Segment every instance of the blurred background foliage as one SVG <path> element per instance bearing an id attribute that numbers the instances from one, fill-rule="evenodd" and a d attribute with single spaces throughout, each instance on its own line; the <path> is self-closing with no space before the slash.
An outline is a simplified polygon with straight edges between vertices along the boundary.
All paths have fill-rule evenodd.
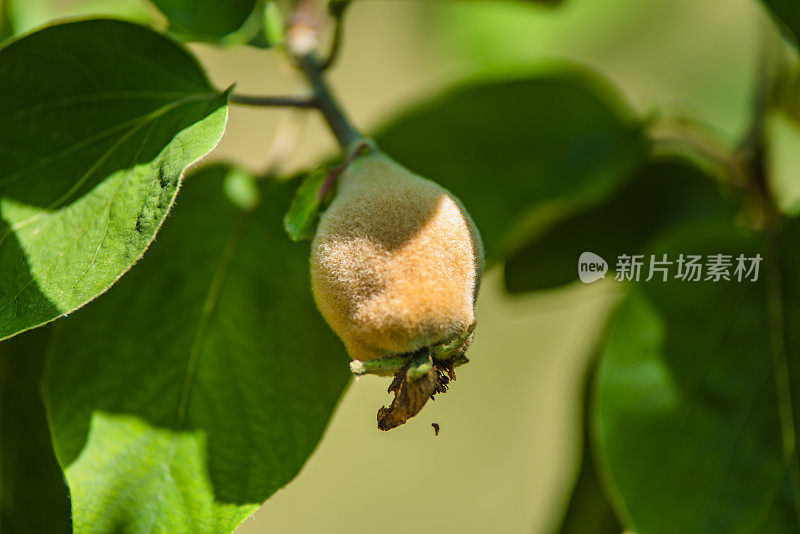
<path id="1" fill-rule="evenodd" d="M 376 137 L 398 161 L 454 189 L 477 218 L 488 243 L 496 267 L 486 277 L 478 305 L 479 335 L 452 391 L 404 428 L 386 434 L 374 430 L 374 410 L 387 400 L 384 381 L 368 377 L 350 385 L 319 446 L 294 482 L 277 492 L 239 532 L 476 532 L 538 533 L 563 532 L 619 532 L 619 525 L 599 492 L 593 461 L 583 454 L 585 382 L 622 288 L 610 281 L 586 287 L 573 284 L 577 253 L 591 249 L 605 256 L 649 250 L 678 251 L 696 236 L 681 234 L 680 228 L 711 228 L 711 245 L 721 242 L 713 227 L 734 227 L 730 187 L 718 185 L 719 169 L 681 154 L 655 158 L 642 130 L 651 125 L 692 123 L 725 149 L 737 146 L 750 129 L 764 43 L 776 35 L 763 6 L 752 0 L 641 0 L 566 0 L 556 5 L 519 1 L 361 0 L 349 10 L 344 53 L 331 74 L 332 84 L 357 124 Z M 181 2 L 157 2 L 163 14 L 143 1 L 0 0 L 0 37 L 23 33 L 56 17 L 109 14 L 155 25 L 192 41 L 223 35 L 228 45 L 190 44 L 219 88 L 235 82 L 240 92 L 280 95 L 303 87 L 281 55 L 255 47 L 231 47 L 252 40 L 254 23 L 231 38 L 227 28 L 168 23 L 164 15 Z M 232 108 L 225 138 L 208 159 L 235 161 L 257 174 L 276 153 L 275 137 L 300 139 L 284 167 L 286 174 L 313 167 L 336 150 L 320 118 L 290 110 Z M 781 208 L 795 213 L 800 195 L 795 174 L 800 154 L 794 102 L 797 76 L 785 79 L 786 105 L 769 113 L 769 159 Z M 617 345 L 603 377 L 630 354 L 643 358 L 644 369 L 662 369 L 664 355 L 637 349 L 637 335 L 664 328 L 655 312 L 623 315 L 613 328 Z M 664 320 L 683 317 L 680 306 L 701 297 L 710 303 L 738 298 L 724 289 L 707 288 L 676 303 L 664 289 L 626 306 L 659 309 Z M 650 486 L 646 454 L 622 476 L 620 489 L 652 504 L 649 494 L 681 498 L 689 489 L 678 486 Z M 618 400 L 600 407 L 605 418 L 644 440 L 658 437 L 643 419 L 627 418 L 635 407 Z M 685 428 L 664 435 L 665 450 L 691 456 L 694 441 L 671 443 Z M 688 507 L 662 532 L 682 532 L 697 524 Z M 613 443 L 605 461 L 630 457 L 631 443 Z M 658 514 L 644 506 L 634 519 L 649 532 Z M 764 512 L 764 524 L 781 533 L 783 510 Z M 734 319 L 744 325 L 764 316 L 756 303 Z M 668 399 L 674 384 L 659 381 L 652 393 Z M 712 515 L 706 525 L 712 532 L 734 532 Z M 790 2 L 769 1 L 776 13 L 793 13 Z M 733 247 L 759 247 L 736 234 Z M 666 236 L 655 231 L 667 222 L 679 229 Z M 558 149 L 585 134 L 571 154 Z M 784 30 L 790 41 L 797 32 L 790 17 Z M 540 176 L 565 176 L 564 181 L 537 183 Z M 730 428 L 723 426 L 713 439 L 728 439 Z M 439 422 L 442 432 L 435 438 L 429 422 Z M 774 467 L 775 442 L 766 456 Z M 704 430 L 701 416 L 691 428 Z M 535 198 L 533 211 L 523 204 Z M 616 512 L 629 520 L 629 509 Z"/>

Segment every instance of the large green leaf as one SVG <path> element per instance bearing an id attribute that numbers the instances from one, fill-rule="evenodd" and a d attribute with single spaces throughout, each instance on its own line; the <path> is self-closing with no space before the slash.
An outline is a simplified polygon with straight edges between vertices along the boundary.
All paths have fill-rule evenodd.
<path id="1" fill-rule="evenodd" d="M 615 516 L 614 511 L 605 494 L 594 464 L 588 444 L 588 440 L 585 441 L 579 472 L 568 503 L 566 512 L 556 534 L 619 534 L 623 530 Z"/>
<path id="2" fill-rule="evenodd" d="M 586 374 L 584 389 L 582 420 L 583 448 L 577 477 L 568 501 L 565 513 L 556 534 L 619 534 L 623 530 L 605 493 L 600 479 L 598 475 L 590 443 L 591 425 L 591 390 L 594 383 L 594 377 L 597 359 L 593 358 L 591 365 Z"/>
<path id="3" fill-rule="evenodd" d="M 68 490 L 54 455 L 41 396 L 40 385 L 49 331 L 46 327 L 0 343 L 0 471 L 0 532 L 8 534 L 58 534 L 71 532 Z"/>
<path id="4" fill-rule="evenodd" d="M 239 30 L 253 14 L 257 4 L 257 0 L 150 0 L 170 21 L 171 29 L 190 38 L 214 41 Z"/>
<path id="5" fill-rule="evenodd" d="M 737 208 L 733 202 L 720 202 L 720 189 L 713 178 L 688 161 L 677 159 L 650 162 L 632 181 L 603 203 L 562 221 L 540 235 L 527 246 L 508 260 L 505 266 L 505 284 L 511 292 L 531 291 L 551 288 L 578 280 L 578 259 L 583 252 L 593 252 L 606 260 L 613 271 L 617 256 L 624 254 L 638 254 L 653 237 L 670 225 L 687 224 L 733 214 Z"/>
<path id="6" fill-rule="evenodd" d="M 793 38 L 796 45 L 800 39 L 800 9 L 797 4 L 796 0 L 761 0 L 777 19 L 783 24 L 785 28 Z"/>
<path id="7" fill-rule="evenodd" d="M 544 228 L 575 210 L 598 203 L 632 175 L 640 163 L 644 150 L 640 128 L 610 89 L 591 76 L 579 70 L 571 69 L 542 74 L 533 78 L 477 84 L 463 87 L 425 104 L 393 122 L 374 137 L 381 148 L 413 171 L 442 184 L 462 200 L 481 232 L 489 261 L 500 260 Z"/>
<path id="8" fill-rule="evenodd" d="M 159 16 L 154 8 L 144 0 L 72 0 L 65 2 L 50 0 L 1 0 L 0 5 L 0 28 L 3 27 L 3 15 L 6 16 L 7 29 L 12 30 L 5 33 L 0 29 L 0 41 L 6 38 L 28 33 L 55 21 L 68 19 L 105 18 L 121 19 L 146 25 L 155 25 L 159 23 Z"/>
<path id="9" fill-rule="evenodd" d="M 188 179 L 173 217 L 145 258 L 120 283 L 90 307 L 57 324 L 45 393 L 57 455 L 71 487 L 75 532 L 228 533 L 267 498 L 294 477 L 316 445 L 349 377 L 345 351 L 316 310 L 308 284 L 308 245 L 292 243 L 282 229 L 282 218 L 291 197 L 290 187 L 271 185 L 262 194 L 262 204 L 254 212 L 243 211 L 222 192 L 248 189 L 223 183 L 223 178 L 244 180 L 242 173 L 228 173 L 224 167 L 205 168 Z"/>
<path id="10" fill-rule="evenodd" d="M 1 42 L 9 38 L 15 34 L 15 25 L 11 14 L 10 3 L 6 0 L 4 1 L 0 1 L 0 42 Z"/>
<path id="11" fill-rule="evenodd" d="M 0 339 L 51 320 L 76 309 L 109 288 L 145 252 L 174 200 L 184 168 L 215 147 L 225 127 L 227 94 L 216 92 L 193 57 L 170 39 L 134 24 L 109 20 L 89 20 L 50 27 L 13 42 L 0 50 L 0 209 Z"/>
<path id="12" fill-rule="evenodd" d="M 797 178 L 797 169 L 800 162 L 800 122 L 784 110 L 772 110 L 766 116 L 764 126 L 764 137 L 766 149 L 766 162 L 769 178 L 769 184 L 772 195 L 776 204 L 781 211 L 791 216 L 797 216 L 800 212 L 800 182 Z M 800 83 L 796 88 L 800 91 Z M 796 99 L 800 102 L 800 94 Z"/>
<path id="13" fill-rule="evenodd" d="M 648 282 L 634 286 L 612 329 L 599 372 L 595 422 L 596 440 L 611 493 L 629 527 L 642 534 L 675 533 L 791 533 L 800 530 L 798 499 L 798 470 L 795 429 L 800 406 L 797 395 L 800 387 L 800 338 L 796 327 L 800 319 L 800 225 L 796 220 L 783 229 L 775 246 L 765 246 L 763 237 L 737 228 L 729 218 L 716 223 L 686 227 L 669 234 L 651 246 L 654 253 L 683 254 L 761 254 L 764 258 L 758 281 Z M 787 372 L 784 358 L 788 359 L 792 373 Z"/>

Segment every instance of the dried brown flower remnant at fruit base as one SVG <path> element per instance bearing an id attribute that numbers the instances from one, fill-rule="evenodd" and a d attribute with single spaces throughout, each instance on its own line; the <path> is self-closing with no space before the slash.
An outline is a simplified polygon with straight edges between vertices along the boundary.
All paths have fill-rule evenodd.
<path id="1" fill-rule="evenodd" d="M 389 408 L 385 407 L 380 408 L 377 415 L 378 429 L 387 431 L 403 424 L 410 418 L 418 414 L 429 399 L 433 401 L 435 394 L 447 392 L 449 382 L 456 379 L 452 361 L 435 361 L 431 370 L 422 377 L 415 380 L 409 380 L 410 363 L 397 372 L 388 389 L 388 393 L 394 393 L 395 397 Z"/>

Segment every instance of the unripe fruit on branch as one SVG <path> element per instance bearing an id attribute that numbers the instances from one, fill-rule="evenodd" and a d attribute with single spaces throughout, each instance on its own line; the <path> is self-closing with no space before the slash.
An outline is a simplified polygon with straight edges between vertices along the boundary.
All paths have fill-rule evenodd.
<path id="1" fill-rule="evenodd" d="M 415 175 L 380 152 L 374 151 L 355 159 L 339 177 L 337 194 L 321 218 L 312 244 L 311 261 L 311 278 L 314 297 L 325 319 L 343 341 L 351 358 L 366 363 L 379 359 L 396 360 L 425 352 L 434 362 L 437 352 L 429 349 L 463 338 L 458 347 L 461 356 L 471 340 L 471 329 L 475 322 L 474 305 L 483 267 L 482 245 L 477 229 L 459 201 L 438 184 Z M 412 374 L 409 383 L 419 378 Z"/>
<path id="2" fill-rule="evenodd" d="M 476 228 L 457 199 L 438 184 L 415 175 L 379 152 L 373 152 L 355 160 L 339 178 L 337 195 L 322 216 L 312 243 L 311 276 L 314 297 L 324 317 L 344 342 L 352 359 L 369 360 L 404 354 L 463 335 L 475 320 L 474 302 L 483 264 L 481 243 Z"/>

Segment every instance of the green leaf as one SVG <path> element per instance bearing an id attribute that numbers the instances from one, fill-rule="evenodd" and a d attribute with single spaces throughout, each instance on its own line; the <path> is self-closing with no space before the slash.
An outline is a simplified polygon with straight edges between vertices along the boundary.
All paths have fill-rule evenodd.
<path id="1" fill-rule="evenodd" d="M 265 4 L 263 10 L 263 18 L 262 33 L 266 43 L 272 46 L 282 45 L 284 41 L 284 23 L 282 15 L 276 1 L 268 0 Z"/>
<path id="2" fill-rule="evenodd" d="M 534 291 L 556 287 L 578 280 L 578 259 L 583 252 L 593 252 L 606 260 L 612 270 L 619 254 L 639 254 L 650 240 L 668 226 L 718 218 L 722 214 L 732 215 L 738 207 L 733 203 L 720 202 L 720 191 L 713 178 L 688 161 L 675 159 L 651 162 L 632 181 L 603 203 L 560 222 L 539 236 L 525 248 L 508 260 L 505 266 L 505 281 L 507 289 L 512 292 Z"/>
<path id="3" fill-rule="evenodd" d="M 619 523 L 615 518 L 613 510 L 605 496 L 592 460 L 587 448 L 584 452 L 579 474 L 571 495 L 566 514 L 558 530 L 558 534 L 620 534 L 623 530 Z"/>
<path id="4" fill-rule="evenodd" d="M 798 531 L 798 483 L 800 479 L 791 416 L 800 412 L 796 395 L 800 387 L 800 339 L 796 327 L 800 318 L 800 257 L 797 246 L 800 224 L 795 220 L 782 230 L 778 246 L 766 247 L 763 236 L 737 228 L 730 219 L 683 228 L 669 234 L 651 247 L 654 253 L 762 255 L 766 258 L 757 282 L 652 282 L 635 285 L 611 330 L 599 372 L 594 434 L 608 484 L 631 529 L 644 533 L 789 533 Z M 784 358 L 791 367 L 787 374 Z"/>
<path id="5" fill-rule="evenodd" d="M 244 44 L 254 47 L 267 49 L 282 45 L 284 40 L 284 25 L 283 16 L 275 0 L 263 0 L 258 2 L 255 10 L 248 19 L 242 28 L 236 32 L 218 40 L 224 44 Z"/>
<path id="6" fill-rule="evenodd" d="M 572 491 L 565 515 L 557 532 L 559 534 L 620 534 L 623 530 L 616 518 L 609 502 L 605 495 L 591 456 L 587 440 L 584 446 L 579 474 Z"/>
<path id="7" fill-rule="evenodd" d="M 324 195 L 321 190 L 328 177 L 328 172 L 324 167 L 308 174 L 297 189 L 286 214 L 283 220 L 285 230 L 293 241 L 299 241 L 311 239 L 317 224 L 319 212 Z"/>
<path id="8" fill-rule="evenodd" d="M 40 393 L 40 383 L 50 329 L 40 329 L 0 343 L 0 405 L 2 409 L 0 416 L 0 496 L 0 532 L 20 534 L 55 534 L 71 532 L 70 511 L 67 487 L 53 451 L 45 412 Z"/>
<path id="9" fill-rule="evenodd" d="M 218 41 L 242 28 L 254 12 L 257 4 L 256 0 L 150 0 L 170 21 L 170 29 L 190 40 Z"/>
<path id="10" fill-rule="evenodd" d="M 234 168 L 229 171 L 223 184 L 223 188 L 228 199 L 235 205 L 243 210 L 253 210 L 259 205 L 261 198 L 261 193 L 257 183 L 255 177 L 249 173 L 239 168 Z"/>
<path id="11" fill-rule="evenodd" d="M 1 42 L 11 37 L 15 34 L 15 27 L 13 18 L 12 18 L 10 2 L 6 0 L 7 1 L 0 1 L 0 42 Z"/>
<path id="12" fill-rule="evenodd" d="M 461 199 L 481 232 L 488 260 L 497 261 L 517 250 L 535 234 L 572 212 L 598 203 L 633 175 L 643 157 L 644 147 L 640 125 L 631 119 L 628 111 L 611 89 L 586 72 L 572 69 L 541 74 L 533 78 L 475 84 L 462 87 L 423 105 L 391 123 L 375 136 L 378 145 L 399 162 L 415 172 L 440 183 Z"/>
<path id="13" fill-rule="evenodd" d="M 796 47 L 800 39 L 800 9 L 797 4 L 796 0 L 762 0 L 763 3 L 777 20 L 781 23 L 785 30 L 791 35 Z"/>
<path id="14" fill-rule="evenodd" d="M 769 179 L 768 183 L 774 202 L 781 212 L 793 216 L 800 214 L 800 188 L 795 171 L 800 163 L 800 58 L 796 52 L 784 50 L 776 59 L 774 71 L 768 93 L 769 97 L 763 119 L 764 162 Z"/>
<path id="15" fill-rule="evenodd" d="M 0 340 L 75 310 L 107 289 L 138 260 L 153 239 L 173 201 L 184 169 L 215 146 L 225 129 L 227 94 L 215 91 L 192 56 L 168 38 L 131 23 L 108 20 L 89 20 L 50 27 L 13 42 L 0 51 L 0 162 Z"/>
<path id="16" fill-rule="evenodd" d="M 156 11 L 146 0 L 71 0 L 67 2 L 55 2 L 51 0 L 1 0 L 0 5 L 0 13 L 5 12 L 12 31 L 6 37 L 25 34 L 58 20 L 68 19 L 103 18 L 121 19 L 146 25 L 158 25 L 159 21 Z M 4 40 L 1 30 L 0 32 L 0 41 Z"/>
<path id="17" fill-rule="evenodd" d="M 772 110 L 766 115 L 764 127 L 769 184 L 772 195 L 779 209 L 784 213 L 794 216 L 800 214 L 800 183 L 797 179 L 797 170 L 800 160 L 800 123 L 783 110 Z"/>
<path id="18" fill-rule="evenodd" d="M 243 211 L 222 193 L 229 170 L 223 166 L 206 167 L 187 179 L 178 208 L 146 257 L 117 286 L 91 306 L 58 323 L 44 389 L 57 456 L 70 485 L 76 533 L 159 532 L 229 533 L 267 498 L 296 475 L 316 445 L 349 377 L 348 359 L 340 342 L 327 327 L 314 305 L 308 282 L 308 246 L 289 242 L 280 222 L 291 194 L 286 184 L 268 184 L 262 192 L 262 203 L 255 211 Z"/>
<path id="19" fill-rule="evenodd" d="M 593 456 L 590 442 L 591 424 L 591 391 L 596 370 L 596 358 L 593 358 L 590 368 L 586 374 L 584 387 L 582 420 L 583 448 L 581 452 L 581 460 L 577 478 L 571 492 L 568 504 L 557 533 L 562 534 L 620 534 L 623 529 L 616 518 L 614 511 L 604 492 L 600 478 L 598 474 Z"/>

